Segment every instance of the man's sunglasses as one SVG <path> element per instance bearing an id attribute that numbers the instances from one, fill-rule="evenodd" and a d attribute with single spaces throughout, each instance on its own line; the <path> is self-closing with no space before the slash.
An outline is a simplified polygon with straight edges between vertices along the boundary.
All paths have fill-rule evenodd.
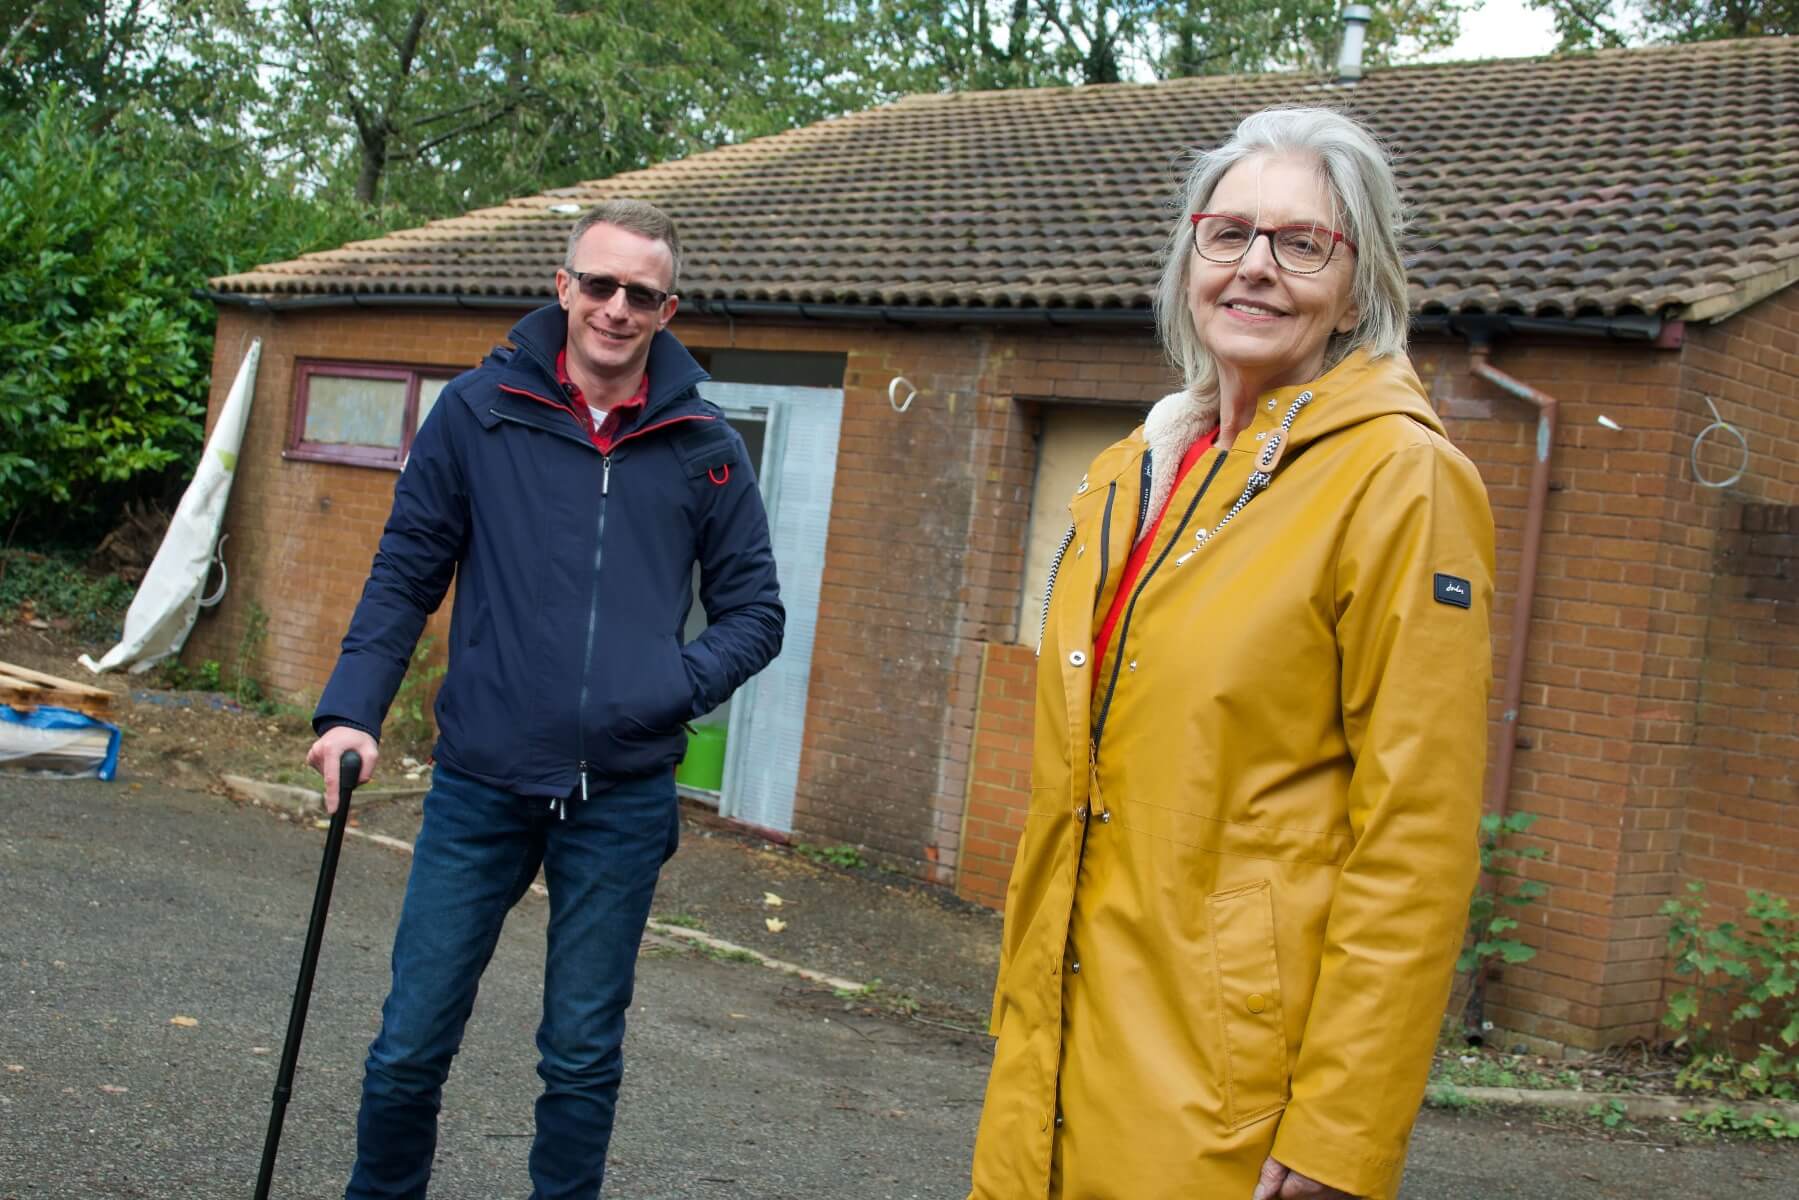
<path id="1" fill-rule="evenodd" d="M 632 309 L 645 312 L 657 311 L 669 298 L 670 293 L 637 283 L 623 283 L 609 275 L 569 270 L 568 274 L 573 278 L 585 297 L 597 303 L 607 303 L 622 287 L 628 306 Z"/>

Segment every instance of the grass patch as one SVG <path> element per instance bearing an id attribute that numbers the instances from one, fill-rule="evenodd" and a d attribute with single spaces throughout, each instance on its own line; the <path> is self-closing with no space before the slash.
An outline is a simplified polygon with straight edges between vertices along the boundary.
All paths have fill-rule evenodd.
<path id="1" fill-rule="evenodd" d="M 1434 1065 L 1431 1077 L 1432 1083 L 1456 1088 L 1495 1087 L 1541 1090 L 1576 1090 L 1584 1087 L 1579 1072 L 1569 1069 L 1552 1069 L 1525 1055 L 1447 1052 L 1439 1055 Z"/>

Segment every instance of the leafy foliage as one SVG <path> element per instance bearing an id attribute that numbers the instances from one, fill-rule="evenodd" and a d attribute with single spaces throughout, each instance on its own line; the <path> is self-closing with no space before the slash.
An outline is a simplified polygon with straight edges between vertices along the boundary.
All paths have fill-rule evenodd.
<path id="1" fill-rule="evenodd" d="M 94 576 L 76 560 L 62 555 L 0 549 L 0 621 L 11 621 L 27 610 L 41 619 L 67 618 L 80 637 L 97 639 L 111 636 L 118 628 L 133 595 L 133 587 L 112 575 Z"/>
<path id="2" fill-rule="evenodd" d="M 1750 1138 L 1787 1141 L 1799 1139 L 1799 1121 L 1773 1111 L 1741 1112 L 1733 1106 L 1722 1106 L 1705 1112 L 1696 1111 L 1685 1114 L 1682 1119 L 1693 1127 L 1702 1131 Z"/>
<path id="3" fill-rule="evenodd" d="M 1677 976 L 1692 977 L 1692 983 L 1671 995 L 1662 1024 L 1677 1033 L 1675 1044 L 1693 1052 L 1678 1079 L 1682 1087 L 1738 1098 L 1799 1099 L 1799 920 L 1786 900 L 1763 892 L 1749 891 L 1745 915 L 1751 926 L 1727 920 L 1709 928 L 1705 921 L 1705 886 L 1689 882 L 1686 897 L 1668 901 L 1660 911 L 1670 918 L 1668 942 Z M 1771 1033 L 1773 1039 L 1759 1042 L 1755 1055 L 1745 1062 L 1736 1047 L 1747 1031 Z"/>
<path id="4" fill-rule="evenodd" d="M 267 186 L 254 163 L 226 164 L 182 131 L 124 121 L 103 132 L 89 130 L 89 114 L 56 87 L 31 112 L 10 114 L 0 125 L 0 357 L 8 366 L 0 378 L 0 522 L 32 514 L 38 539 L 83 511 L 109 516 L 119 501 L 185 475 L 200 447 L 212 349 L 212 311 L 193 294 L 210 274 L 297 248 L 336 241 L 358 223 L 296 201 Z"/>
<path id="5" fill-rule="evenodd" d="M 828 865 L 850 870 L 859 870 L 869 865 L 856 846 L 846 844 L 827 846 L 799 843 L 794 848 L 799 855 L 821 865 Z"/>
<path id="6" fill-rule="evenodd" d="M 1562 50 L 1571 51 L 1621 47 L 1648 42 L 1690 43 L 1723 39 L 1799 33 L 1799 0 L 1531 0 L 1534 7 L 1553 14 Z"/>
<path id="7" fill-rule="evenodd" d="M 1290 68 L 1321 69 L 1331 64 L 1341 33 L 1340 5 L 1330 0 L 847 0 L 842 6 L 860 34 L 856 48 L 876 93 L 1089 84 Z M 1450 44 L 1456 35 L 1465 0 L 1405 0 L 1378 7 L 1369 32 L 1366 57 L 1370 63 L 1387 61 L 1403 42 L 1419 52 Z"/>
<path id="8" fill-rule="evenodd" d="M 428 753 L 436 737 L 435 723 L 430 708 L 434 685 L 447 672 L 445 665 L 432 661 L 436 638 L 427 634 L 421 638 L 415 647 L 407 670 L 397 690 L 383 727 L 383 742 L 389 747 L 421 754 Z"/>
<path id="9" fill-rule="evenodd" d="M 1546 886 L 1537 881 L 1519 878 L 1514 886 L 1503 889 L 1498 881 L 1519 876 L 1515 863 L 1540 859 L 1545 855 L 1541 847 L 1512 848 L 1504 844 L 1505 837 L 1525 834 L 1536 819 L 1534 813 L 1514 812 L 1504 815 L 1484 814 L 1480 823 L 1480 852 L 1483 881 L 1470 900 L 1468 939 L 1455 965 L 1460 973 L 1474 972 L 1494 959 L 1509 964 L 1527 962 L 1536 955 L 1535 949 L 1512 935 L 1520 923 L 1507 913 L 1534 902 L 1546 893 Z M 1494 881 L 1490 888 L 1485 881 Z"/>

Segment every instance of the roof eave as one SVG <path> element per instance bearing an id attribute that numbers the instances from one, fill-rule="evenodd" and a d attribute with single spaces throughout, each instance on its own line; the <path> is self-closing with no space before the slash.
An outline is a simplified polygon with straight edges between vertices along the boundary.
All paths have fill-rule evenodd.
<path id="1" fill-rule="evenodd" d="M 866 305 L 697 298 L 683 300 L 686 312 L 728 318 L 911 326 L 926 325 L 1012 326 L 1035 325 L 1148 329 L 1154 325 L 1154 312 L 1146 307 L 1035 307 Z M 1486 336 L 1568 336 L 1632 342 L 1655 342 L 1667 322 L 1662 317 L 1638 313 L 1570 317 L 1470 312 L 1429 312 L 1412 314 L 1411 329 L 1416 334 L 1462 337 L 1475 330 Z M 334 308 L 442 308 L 525 311 L 547 302 L 549 298 L 452 293 L 352 293 L 254 294 L 207 289 L 197 294 L 221 306 L 271 312 Z"/>
<path id="2" fill-rule="evenodd" d="M 1799 281 L 1799 257 L 1794 257 L 1771 270 L 1750 279 L 1734 290 L 1700 300 L 1686 307 L 1681 313 L 1682 319 L 1692 322 L 1720 323 Z"/>

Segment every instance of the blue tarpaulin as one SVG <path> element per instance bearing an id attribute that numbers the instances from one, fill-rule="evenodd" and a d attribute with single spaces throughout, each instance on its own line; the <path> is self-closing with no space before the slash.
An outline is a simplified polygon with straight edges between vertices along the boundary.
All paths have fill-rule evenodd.
<path id="1" fill-rule="evenodd" d="M 68 708 L 45 705 L 23 710 L 0 704 L 0 768 L 71 777 L 93 777 L 110 782 L 116 774 L 121 738 L 120 728 Z"/>

